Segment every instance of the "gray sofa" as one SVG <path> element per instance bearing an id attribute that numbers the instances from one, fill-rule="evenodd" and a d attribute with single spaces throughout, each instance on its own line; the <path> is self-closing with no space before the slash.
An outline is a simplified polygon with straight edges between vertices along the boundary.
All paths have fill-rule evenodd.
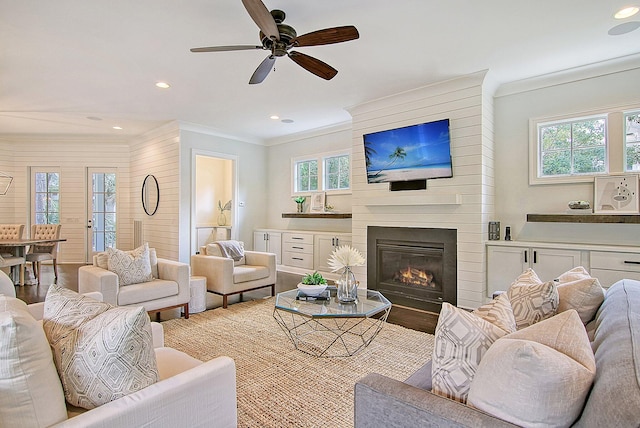
<path id="1" fill-rule="evenodd" d="M 640 281 L 626 279 L 618 282 L 609 288 L 594 320 L 588 326 L 596 361 L 596 378 L 581 415 L 573 427 L 640 427 Z M 514 425 L 455 401 L 431 393 L 431 363 L 430 361 L 403 382 L 377 374 L 370 374 L 358 381 L 355 386 L 355 428 L 381 427 L 510 427 Z"/>

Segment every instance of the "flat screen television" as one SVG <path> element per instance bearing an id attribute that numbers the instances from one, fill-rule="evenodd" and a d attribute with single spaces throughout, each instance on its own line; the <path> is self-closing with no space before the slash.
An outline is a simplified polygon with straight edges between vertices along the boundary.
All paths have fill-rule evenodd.
<path id="1" fill-rule="evenodd" d="M 368 183 L 377 183 L 410 181 L 453 177 L 450 146 L 449 119 L 442 120 L 382 131 L 363 135 L 367 178 Z"/>

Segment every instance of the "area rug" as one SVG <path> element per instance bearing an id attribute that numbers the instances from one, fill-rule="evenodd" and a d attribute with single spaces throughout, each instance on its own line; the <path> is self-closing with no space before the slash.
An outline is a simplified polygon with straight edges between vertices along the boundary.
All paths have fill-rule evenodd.
<path id="1" fill-rule="evenodd" d="M 356 381 L 372 371 L 403 381 L 430 358 L 433 347 L 433 335 L 386 323 L 371 344 L 352 357 L 326 358 L 313 357 L 296 349 L 273 318 L 275 297 L 267 299 L 234 304 L 225 309 L 219 308 L 190 316 L 189 320 L 175 319 L 163 322 L 166 345 L 205 361 L 224 355 L 234 358 L 237 375 L 238 427 L 353 427 L 353 390 Z"/>

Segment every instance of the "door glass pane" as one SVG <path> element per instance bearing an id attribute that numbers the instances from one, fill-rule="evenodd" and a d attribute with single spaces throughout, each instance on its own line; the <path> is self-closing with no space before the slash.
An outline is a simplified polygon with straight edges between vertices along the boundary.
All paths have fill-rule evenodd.
<path id="1" fill-rule="evenodd" d="M 92 250 L 96 252 L 103 251 L 107 248 L 116 246 L 116 173 L 93 173 L 92 185 L 93 193 L 92 197 L 93 205 L 92 219 L 93 239 Z"/>

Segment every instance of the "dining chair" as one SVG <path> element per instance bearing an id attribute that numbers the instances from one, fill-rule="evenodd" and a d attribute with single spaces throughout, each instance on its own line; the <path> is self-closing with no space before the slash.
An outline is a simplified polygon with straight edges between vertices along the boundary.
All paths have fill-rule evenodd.
<path id="1" fill-rule="evenodd" d="M 11 271 L 11 277 L 16 280 L 18 271 L 21 270 L 22 266 L 25 262 L 24 257 L 17 257 L 13 252 L 13 247 L 0 247 L 0 257 L 3 257 L 0 261 L 0 267 L 10 267 Z M 23 233 L 25 226 L 24 224 L 0 224 L 0 240 L 15 240 L 23 238 Z"/>
<path id="2" fill-rule="evenodd" d="M 26 261 L 32 263 L 32 269 L 38 285 L 40 284 L 40 273 L 41 275 L 40 261 L 52 260 L 53 262 L 54 275 L 57 281 L 58 276 L 57 269 L 57 257 L 58 243 L 37 244 L 32 245 L 26 255 Z M 31 239 L 59 239 L 60 236 L 61 224 L 34 224 L 31 228 Z"/>

